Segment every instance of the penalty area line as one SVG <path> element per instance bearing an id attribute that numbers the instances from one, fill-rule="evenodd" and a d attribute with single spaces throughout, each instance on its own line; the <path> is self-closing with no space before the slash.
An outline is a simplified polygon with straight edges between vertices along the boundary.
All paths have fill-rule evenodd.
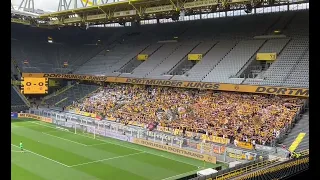
<path id="1" fill-rule="evenodd" d="M 22 151 L 11 150 L 11 152 L 20 153 L 24 152 Z"/>
<path id="2" fill-rule="evenodd" d="M 53 137 L 63 140 L 71 142 L 77 144 L 84 146 L 88 146 L 88 145 L 74 141 L 64 138 L 50 134 L 43 132 L 42 131 L 43 134 Z"/>
<path id="3" fill-rule="evenodd" d="M 97 146 L 107 144 L 109 143 L 97 143 L 98 144 L 85 145 L 88 146 Z"/>
<path id="4" fill-rule="evenodd" d="M 35 155 L 43 158 L 56 163 L 62 165 L 66 167 L 71 167 L 67 165 L 57 161 L 44 156 L 31 151 L 26 149 L 23 149 L 27 152 L 29 152 Z M 19 147 L 13 144 L 11 144 L 12 146 L 17 147 Z"/>
<path id="5" fill-rule="evenodd" d="M 85 165 L 99 162 L 111 160 L 116 159 L 127 157 L 140 154 L 144 153 L 146 152 L 137 152 L 139 153 L 127 154 L 129 155 L 118 156 L 110 158 L 103 159 L 89 162 L 78 164 L 69 166 L 72 167 L 73 167 Z"/>
<path id="6" fill-rule="evenodd" d="M 142 151 L 141 149 L 135 148 L 128 146 L 116 143 L 110 142 L 102 138 L 98 138 L 100 137 L 98 135 L 97 138 L 95 138 L 85 135 L 79 134 L 75 134 L 77 135 L 85 137 L 90 139 L 94 139 L 98 141 L 103 142 L 107 144 L 110 144 L 135 150 L 141 152 L 145 152 L 146 154 L 150 154 L 156 156 L 164 158 L 181 163 L 189 165 L 196 167 L 198 167 L 197 165 L 183 161 L 171 157 L 166 155 L 160 155 L 156 153 L 148 151 Z M 44 126 L 50 128 L 55 129 L 54 127 L 47 125 L 35 122 L 30 122 L 28 123 L 38 124 L 40 126 Z M 74 133 L 67 131 L 66 132 L 74 134 Z M 147 148 L 144 146 L 143 146 L 143 147 Z"/>

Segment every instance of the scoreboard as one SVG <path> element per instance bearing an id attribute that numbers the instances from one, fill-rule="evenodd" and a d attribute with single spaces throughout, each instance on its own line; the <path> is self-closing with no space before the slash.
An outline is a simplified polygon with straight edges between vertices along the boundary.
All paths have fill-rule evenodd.
<path id="1" fill-rule="evenodd" d="M 38 78 L 28 77 L 24 77 L 23 79 L 22 77 L 21 89 L 21 93 L 26 94 L 47 94 L 48 92 L 48 78 Z"/>

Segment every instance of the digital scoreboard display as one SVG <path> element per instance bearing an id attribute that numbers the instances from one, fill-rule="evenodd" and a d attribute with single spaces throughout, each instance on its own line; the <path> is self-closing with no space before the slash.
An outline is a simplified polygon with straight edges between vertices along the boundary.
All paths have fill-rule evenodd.
<path id="1" fill-rule="evenodd" d="M 21 80 L 23 80 L 21 84 L 21 92 L 24 94 L 47 94 L 48 92 L 48 78 L 39 78 L 25 77 Z"/>

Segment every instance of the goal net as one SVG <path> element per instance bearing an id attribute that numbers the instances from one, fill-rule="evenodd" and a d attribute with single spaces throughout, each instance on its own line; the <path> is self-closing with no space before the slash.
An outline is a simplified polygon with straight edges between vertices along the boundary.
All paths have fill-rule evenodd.
<path id="1" fill-rule="evenodd" d="M 71 133 L 82 135 L 88 136 L 94 138 L 96 137 L 96 127 L 91 125 L 83 124 L 78 122 L 72 121 L 64 121 L 56 120 L 55 119 L 54 124 L 56 124 L 56 128 L 57 130 L 66 131 L 73 132 Z"/>

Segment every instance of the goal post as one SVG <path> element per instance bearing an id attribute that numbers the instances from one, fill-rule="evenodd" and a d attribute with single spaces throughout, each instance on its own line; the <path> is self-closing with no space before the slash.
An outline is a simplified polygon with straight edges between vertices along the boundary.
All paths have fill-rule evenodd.
<path id="1" fill-rule="evenodd" d="M 78 123 L 75 125 L 75 133 L 76 135 L 78 131 L 79 134 L 79 132 L 87 136 L 91 136 L 93 135 L 94 140 L 96 137 L 96 127 L 91 125 Z"/>

